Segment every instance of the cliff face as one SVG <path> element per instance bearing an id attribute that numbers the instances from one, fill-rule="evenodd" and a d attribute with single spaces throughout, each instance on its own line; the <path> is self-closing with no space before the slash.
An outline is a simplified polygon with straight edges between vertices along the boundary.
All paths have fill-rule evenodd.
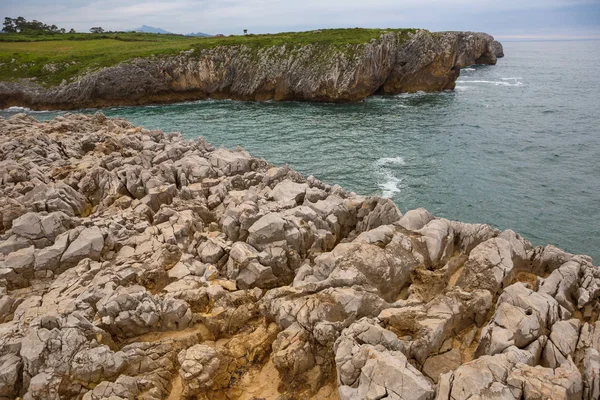
<path id="1" fill-rule="evenodd" d="M 496 64 L 496 54 L 492 46 L 493 38 L 487 34 L 466 32 L 447 32 L 435 33 L 419 30 L 410 34 L 388 33 L 368 43 L 342 46 L 322 43 L 300 46 L 279 46 L 258 48 L 246 46 L 224 46 L 193 52 L 188 51 L 174 57 L 138 59 L 86 75 L 76 82 L 48 89 L 24 84 L 0 83 L 0 108 L 16 105 L 37 108 L 57 108 L 68 109 L 95 106 L 138 104 L 154 102 L 169 102 L 209 98 L 227 98 L 243 100 L 291 100 L 336 102 L 357 101 L 374 94 L 393 94 L 418 91 L 439 91 L 453 88 L 461 67 L 473 64 Z"/>
<path id="2" fill-rule="evenodd" d="M 0 122 L 0 399 L 207 399 L 406 400 L 498 398 L 509 399 L 598 400 L 600 392 L 600 270 L 589 257 L 566 253 L 551 245 L 535 247 L 513 231 L 437 218 L 422 208 L 401 213 L 390 199 L 360 196 L 301 175 L 287 167 L 277 168 L 240 150 L 215 149 L 203 140 L 187 141 L 179 134 L 137 128 L 122 119 L 108 119 L 99 113 L 93 116 L 70 114 L 41 123 L 22 113 Z"/>

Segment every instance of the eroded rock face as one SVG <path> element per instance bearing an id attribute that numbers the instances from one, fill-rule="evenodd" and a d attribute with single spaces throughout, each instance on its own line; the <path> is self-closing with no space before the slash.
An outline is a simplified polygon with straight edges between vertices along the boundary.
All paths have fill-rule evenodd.
<path id="1" fill-rule="evenodd" d="M 179 134 L 136 128 L 124 120 L 71 114 L 41 124 L 23 114 L 0 120 L 0 399 L 26 399 L 237 399 L 474 399 L 503 398 L 597 399 L 600 394 L 600 272 L 589 257 L 566 253 L 552 246 L 535 247 L 514 232 L 437 218 L 421 208 L 403 213 L 388 199 L 358 196 L 285 168 L 277 168 L 240 150 L 215 149 L 201 139 L 188 142 Z"/>
<path id="2" fill-rule="evenodd" d="M 15 106 L 48 109 L 52 108 L 67 109 L 100 106 L 182 101 L 212 97 L 245 100 L 293 100 L 339 102 L 358 101 L 374 94 L 395 94 L 404 92 L 453 90 L 461 68 L 475 64 L 495 64 L 502 46 L 486 33 L 464 32 L 431 32 L 424 30 L 411 30 L 403 33 L 386 32 L 379 39 L 361 44 L 349 44 L 341 48 L 334 45 L 319 43 L 300 46 L 288 45 L 257 48 L 253 46 L 226 46 L 183 53 L 177 56 L 134 59 L 122 64 L 85 75 L 74 82 L 47 89 L 29 83 L 23 84 L 0 82 L 0 108 Z"/>

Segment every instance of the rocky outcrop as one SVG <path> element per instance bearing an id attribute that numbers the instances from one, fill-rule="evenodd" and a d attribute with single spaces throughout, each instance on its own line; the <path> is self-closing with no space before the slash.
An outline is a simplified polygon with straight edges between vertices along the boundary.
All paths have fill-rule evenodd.
<path id="1" fill-rule="evenodd" d="M 501 58 L 504 57 L 504 53 L 502 44 L 498 41 L 494 40 L 492 44 L 492 50 L 495 55 L 497 58 Z"/>
<path id="2" fill-rule="evenodd" d="M 243 100 L 289 100 L 335 102 L 358 101 L 374 94 L 395 94 L 404 92 L 453 90 L 461 68 L 474 64 L 495 64 L 498 52 L 493 37 L 483 33 L 463 32 L 445 32 L 433 33 L 423 30 L 407 30 L 400 32 L 389 32 L 367 43 L 342 45 L 319 42 L 319 33 L 315 32 L 315 43 L 306 45 L 258 46 L 222 46 L 210 49 L 183 52 L 177 56 L 137 59 L 87 74 L 72 82 L 47 89 L 32 83 L 0 82 L 0 109 L 12 106 L 25 106 L 35 109 L 68 109 L 115 105 L 132 105 L 156 102 L 172 102 L 211 98 L 229 98 Z"/>
<path id="3" fill-rule="evenodd" d="M 232 399 L 508 399 L 539 398 L 592 400 L 600 397 L 600 270 L 589 257 L 566 253 L 552 246 L 534 247 L 515 232 L 437 218 L 421 208 L 403 213 L 388 199 L 360 196 L 252 157 L 244 150 L 215 149 L 203 140 L 187 141 L 179 134 L 136 128 L 126 121 L 97 115 L 67 115 L 41 123 L 23 114 L 0 120 L 0 394 L 0 399 Z"/>

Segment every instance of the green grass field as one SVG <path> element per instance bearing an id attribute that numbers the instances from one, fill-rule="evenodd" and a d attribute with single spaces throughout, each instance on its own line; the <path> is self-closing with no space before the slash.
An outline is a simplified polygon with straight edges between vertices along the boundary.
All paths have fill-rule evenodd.
<path id="1" fill-rule="evenodd" d="M 325 45 L 342 46 L 364 43 L 380 37 L 383 33 L 392 32 L 406 35 L 415 29 L 331 29 L 307 32 L 295 32 L 260 35 L 246 35 L 223 37 L 189 37 L 177 35 L 164 35 L 145 33 L 87 34 L 80 33 L 70 34 L 40 34 L 36 35 L 18 34 L 0 34 L 0 81 L 12 81 L 25 78 L 33 79 L 44 86 L 51 86 L 59 84 L 64 80 L 69 80 L 93 70 L 114 65 L 138 57 L 173 55 L 185 50 L 195 49 L 199 50 L 223 46 L 243 45 L 258 48 L 282 45 L 299 46 L 316 43 Z"/>

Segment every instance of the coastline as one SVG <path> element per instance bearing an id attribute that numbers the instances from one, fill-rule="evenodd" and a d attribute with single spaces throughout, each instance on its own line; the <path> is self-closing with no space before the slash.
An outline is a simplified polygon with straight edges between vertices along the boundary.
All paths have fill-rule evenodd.
<path id="1" fill-rule="evenodd" d="M 503 55 L 501 45 L 487 34 L 470 32 L 443 32 L 433 33 L 423 30 L 412 32 L 386 33 L 364 44 L 331 44 L 315 42 L 311 44 L 256 47 L 249 44 L 185 51 L 175 56 L 138 58 L 80 76 L 74 81 L 47 88 L 33 82 L 0 82 L 0 109 L 15 106 L 27 107 L 36 110 L 63 110 L 124 105 L 139 105 L 153 103 L 170 103 L 211 98 L 216 99 L 330 102 L 355 102 L 376 94 L 388 95 L 421 91 L 432 92 L 453 89 L 460 69 L 473 64 L 495 64 L 497 57 Z"/>

